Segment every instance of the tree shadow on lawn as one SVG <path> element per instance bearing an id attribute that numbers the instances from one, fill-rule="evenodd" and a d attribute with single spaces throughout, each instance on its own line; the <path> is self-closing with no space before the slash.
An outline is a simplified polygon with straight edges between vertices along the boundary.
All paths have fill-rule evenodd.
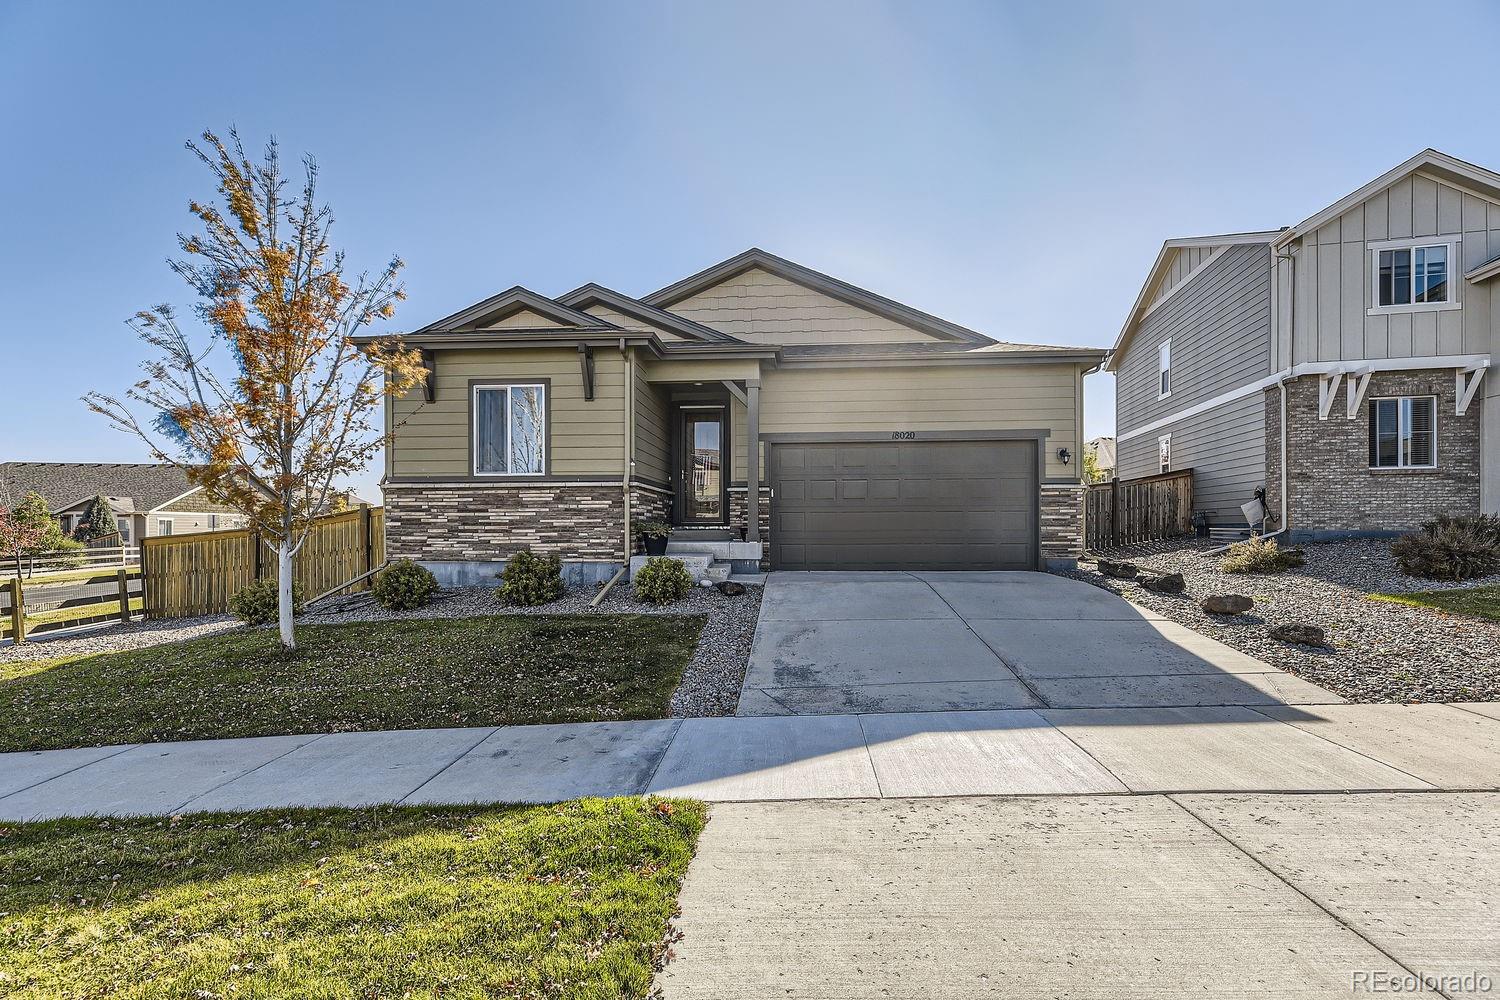
<path id="1" fill-rule="evenodd" d="M 206 995 L 303 995 L 438 995 L 458 997 L 545 993 L 556 984 L 571 984 L 561 995 L 645 995 L 705 813 L 699 803 L 627 798 L 531 806 L 447 808 L 293 809 L 166 818 L 62 820 L 0 827 L 5 849 L 0 888 L 0 983 L 7 995 L 159 997 Z"/>
<path id="2" fill-rule="evenodd" d="M 459 619 L 428 619 L 298 627 L 299 649 L 283 654 L 273 631 L 252 629 L 131 651 L 37 664 L 19 664 L 0 680 L 0 751 L 292 734 L 665 718 L 671 695 L 693 655 L 704 620 L 703 616 L 500 616 Z"/>

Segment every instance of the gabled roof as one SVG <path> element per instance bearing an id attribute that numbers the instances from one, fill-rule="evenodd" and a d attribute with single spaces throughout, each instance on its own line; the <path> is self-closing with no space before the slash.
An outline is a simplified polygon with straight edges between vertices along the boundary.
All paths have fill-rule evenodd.
<path id="1" fill-rule="evenodd" d="M 1179 249 L 1212 246 L 1230 246 L 1252 244 L 1269 244 L 1275 242 L 1286 230 L 1175 238 L 1164 242 L 1138 294 L 1105 364 L 1105 371 L 1114 372 L 1130 339 L 1134 334 L 1149 304 L 1149 297 Z"/>
<path id="2" fill-rule="evenodd" d="M 478 329 L 521 311 L 531 311 L 563 326 L 590 329 L 619 329 L 615 325 L 518 285 L 412 332 L 419 334 L 446 333 Z"/>
<path id="3" fill-rule="evenodd" d="M 98 495 L 109 497 L 119 511 L 151 511 L 198 489 L 189 483 L 183 468 L 167 463 L 67 463 L 12 462 L 0 464 L 0 480 L 12 495 L 12 502 L 18 502 L 26 492 L 35 491 L 46 500 L 50 511 L 54 513 L 69 509 Z"/>
<path id="4" fill-rule="evenodd" d="M 1282 233 L 1274 245 L 1283 246 L 1341 216 L 1355 206 L 1412 173 L 1420 171 L 1458 185 L 1477 189 L 1493 198 L 1500 199 L 1500 174 L 1428 147 L 1419 153 Z"/>
<path id="5" fill-rule="evenodd" d="M 1475 283 L 1483 282 L 1500 275 L 1500 252 L 1466 272 L 1464 276 L 1468 281 Z"/>
<path id="6" fill-rule="evenodd" d="M 757 248 L 753 248 L 642 297 L 642 302 L 664 309 L 714 285 L 750 270 L 758 268 L 789 281 L 943 340 L 983 343 L 993 342 L 989 337 Z"/>
<path id="7" fill-rule="evenodd" d="M 590 282 L 559 297 L 556 301 L 581 312 L 596 304 L 604 304 L 615 310 L 657 327 L 669 330 L 687 338 L 711 342 L 740 342 L 738 338 L 662 309 L 598 284 Z"/>

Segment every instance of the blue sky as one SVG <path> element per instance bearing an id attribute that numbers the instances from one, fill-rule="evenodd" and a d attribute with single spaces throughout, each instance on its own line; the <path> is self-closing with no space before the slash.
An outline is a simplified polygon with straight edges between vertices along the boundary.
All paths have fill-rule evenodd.
<path id="1" fill-rule="evenodd" d="M 409 262 L 398 329 L 422 324 L 518 282 L 554 295 L 589 279 L 641 294 L 755 244 L 1005 340 L 1109 346 L 1164 237 L 1288 226 L 1428 145 L 1492 167 L 1500 166 L 1500 132 L 1482 100 L 1494 90 L 1500 4 L 1272 3 L 1239 4 L 801 3 L 277 4 L 93 4 L 0 0 L 0 386 L 7 423 L 0 460 L 141 460 L 145 451 L 82 407 L 82 392 L 126 387 L 142 354 L 122 321 L 141 306 L 189 298 L 165 266 L 190 197 L 212 194 L 206 172 L 181 145 L 203 129 L 236 126 L 255 147 L 274 132 L 288 153 L 314 152 L 351 261 L 373 269 L 395 252 Z M 1113 402 L 1108 376 L 1088 379 L 1088 434 L 1110 432 Z"/>

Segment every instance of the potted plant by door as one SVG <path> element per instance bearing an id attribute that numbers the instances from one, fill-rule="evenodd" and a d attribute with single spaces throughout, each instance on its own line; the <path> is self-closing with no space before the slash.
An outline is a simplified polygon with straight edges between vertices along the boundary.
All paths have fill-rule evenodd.
<path id="1" fill-rule="evenodd" d="M 643 522 L 639 525 L 638 529 L 644 543 L 645 551 L 648 556 L 661 556 L 666 554 L 668 540 L 671 530 L 670 525 L 663 521 L 653 520 Z"/>

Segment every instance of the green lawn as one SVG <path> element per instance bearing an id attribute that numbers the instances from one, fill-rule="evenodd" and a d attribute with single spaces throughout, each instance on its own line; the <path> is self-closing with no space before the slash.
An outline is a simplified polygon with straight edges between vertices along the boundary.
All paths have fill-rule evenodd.
<path id="1" fill-rule="evenodd" d="M 1452 614 L 1500 621 L 1500 584 L 1479 587 L 1391 594 L 1371 594 L 1367 596 L 1375 600 L 1428 608 Z"/>
<path id="2" fill-rule="evenodd" d="M 49 573 L 39 573 L 29 577 L 25 575 L 23 563 L 22 583 L 24 587 L 28 588 L 34 585 L 68 582 L 73 582 L 95 578 L 113 579 L 120 568 L 126 569 L 132 577 L 140 575 L 140 565 L 120 566 L 106 566 L 89 569 L 72 570 Z M 8 585 L 9 580 L 16 576 L 13 562 L 0 561 L 0 585 Z"/>
<path id="3" fill-rule="evenodd" d="M 136 742 L 307 733 L 659 718 L 666 717 L 670 697 L 692 655 L 704 620 L 701 616 L 614 615 L 610 616 L 501 616 L 298 626 L 299 649 L 287 657 L 270 629 L 243 630 L 130 652 L 69 659 L 0 664 L 0 752 Z"/>
<path id="4" fill-rule="evenodd" d="M 646 996 L 705 813 L 697 802 L 629 798 L 529 807 L 280 810 L 124 820 L 63 820 L 0 827 L 5 859 L 0 880 L 0 995 L 19 1000 L 270 998 L 612 998 Z"/>

